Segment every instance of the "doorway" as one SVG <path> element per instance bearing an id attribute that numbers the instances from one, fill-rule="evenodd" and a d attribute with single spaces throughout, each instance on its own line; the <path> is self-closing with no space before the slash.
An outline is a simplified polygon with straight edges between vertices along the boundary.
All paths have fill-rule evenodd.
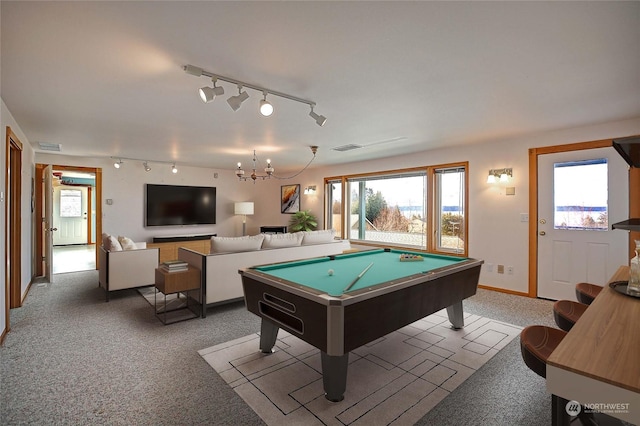
<path id="1" fill-rule="evenodd" d="M 603 286 L 611 274 L 609 269 L 627 262 L 628 237 L 624 232 L 611 230 L 611 224 L 628 217 L 629 209 L 625 199 L 629 196 L 628 166 L 612 148 L 612 139 L 529 149 L 529 160 L 529 296 L 556 299 L 564 298 L 575 299 L 574 287 L 577 282 L 590 280 Z M 554 192 L 554 165 L 565 167 L 561 172 L 566 173 L 572 165 L 596 164 L 603 159 L 607 164 L 608 185 L 617 187 L 608 188 L 608 202 L 612 208 L 603 218 L 602 212 L 580 212 L 581 219 L 578 227 L 566 219 L 556 224 L 556 214 L 567 208 L 572 208 L 571 203 L 565 206 L 558 202 L 556 207 Z M 598 226 L 598 222 L 607 222 L 601 230 L 578 229 L 582 226 Z"/>
<path id="2" fill-rule="evenodd" d="M 55 230 L 52 234 L 52 242 L 53 246 L 52 255 L 52 273 L 55 274 L 96 269 L 95 260 L 96 239 L 94 223 L 95 223 L 95 198 L 95 173 L 91 173 L 68 170 L 58 170 L 54 167 L 52 172 L 53 198 L 53 204 L 52 223 Z"/>
<path id="3" fill-rule="evenodd" d="M 628 165 L 612 147 L 602 148 L 540 155 L 538 164 L 538 297 L 553 300 L 576 300 L 575 285 L 579 282 L 589 282 L 604 285 L 621 264 L 626 263 L 627 249 L 627 233 L 610 229 L 612 224 L 628 218 Z"/>
<path id="4" fill-rule="evenodd" d="M 55 165 L 51 166 L 52 176 L 50 189 L 45 183 L 44 172 L 46 165 L 36 163 L 36 180 L 43 183 L 36 197 L 36 217 L 42 218 L 42 223 L 50 223 L 51 232 L 46 232 L 43 226 L 36 226 L 36 258 L 43 260 L 36 265 L 36 275 L 43 276 L 48 269 L 53 274 L 97 269 L 99 267 L 96 249 L 96 244 L 102 232 L 101 192 L 102 176 L 101 169 L 88 167 Z M 46 220 L 45 191 L 51 192 L 51 217 Z M 50 256 L 46 255 L 48 245 L 51 249 Z"/>
<path id="5" fill-rule="evenodd" d="M 5 205 L 5 263 L 6 267 L 5 274 L 6 328 L 10 331 L 9 309 L 22 306 L 22 300 L 21 253 L 22 249 L 21 240 L 21 235 L 22 226 L 21 221 L 22 155 L 23 145 L 8 125 L 6 131 L 6 149 L 5 192 L 8 201 Z"/>

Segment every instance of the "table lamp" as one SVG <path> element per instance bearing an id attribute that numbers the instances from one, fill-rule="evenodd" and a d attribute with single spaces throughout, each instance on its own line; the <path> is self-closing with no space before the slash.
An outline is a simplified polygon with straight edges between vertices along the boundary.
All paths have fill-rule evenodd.
<path id="1" fill-rule="evenodd" d="M 242 236 L 246 235 L 246 215 L 254 215 L 254 202 L 236 202 L 234 205 L 234 214 L 243 216 L 243 225 Z"/>

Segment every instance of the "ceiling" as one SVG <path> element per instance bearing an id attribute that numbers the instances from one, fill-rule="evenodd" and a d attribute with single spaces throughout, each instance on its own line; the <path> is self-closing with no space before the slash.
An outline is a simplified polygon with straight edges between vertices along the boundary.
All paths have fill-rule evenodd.
<path id="1" fill-rule="evenodd" d="M 122 157 L 233 170 L 238 160 L 249 166 L 254 148 L 261 159 L 271 158 L 276 169 L 303 167 L 311 157 L 310 145 L 320 146 L 315 164 L 335 164 L 495 140 L 507 140 L 521 135 L 640 117 L 640 2 L 186 2 L 1 2 L 1 97 L 37 153 L 40 143 L 61 144 L 61 154 L 96 157 Z M 270 95 L 275 111 L 271 117 L 263 117 L 257 112 L 262 93 L 246 88 L 250 98 L 234 113 L 225 100 L 238 92 L 233 84 L 219 82 L 226 92 L 207 105 L 200 100 L 196 89 L 211 83 L 207 77 L 195 77 L 182 71 L 185 64 L 193 64 L 211 72 L 315 102 L 315 112 L 328 118 L 324 127 L 315 124 L 308 105 Z M 342 153 L 331 148 L 353 143 L 363 148 Z"/>

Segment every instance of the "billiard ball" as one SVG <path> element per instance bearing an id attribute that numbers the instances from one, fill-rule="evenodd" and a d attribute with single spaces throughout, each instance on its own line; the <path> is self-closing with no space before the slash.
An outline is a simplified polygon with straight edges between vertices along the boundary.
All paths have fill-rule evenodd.
<path id="1" fill-rule="evenodd" d="M 333 276 L 334 272 L 334 271 L 333 269 L 329 269 L 328 271 L 328 275 L 331 276 Z"/>

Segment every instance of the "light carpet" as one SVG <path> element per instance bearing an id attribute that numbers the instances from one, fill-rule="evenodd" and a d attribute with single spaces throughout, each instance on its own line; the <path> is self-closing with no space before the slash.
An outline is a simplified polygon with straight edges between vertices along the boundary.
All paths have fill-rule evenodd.
<path id="1" fill-rule="evenodd" d="M 471 314 L 465 314 L 465 328 L 458 330 L 452 329 L 444 309 L 386 336 L 352 351 L 349 356 L 347 387 L 344 400 L 336 403 L 330 402 L 324 397 L 319 349 L 280 329 L 274 353 L 264 355 L 259 350 L 259 334 L 255 334 L 197 351 L 268 425 L 294 424 L 316 425 L 411 425 L 420 419 L 518 335 L 522 327 Z"/>

